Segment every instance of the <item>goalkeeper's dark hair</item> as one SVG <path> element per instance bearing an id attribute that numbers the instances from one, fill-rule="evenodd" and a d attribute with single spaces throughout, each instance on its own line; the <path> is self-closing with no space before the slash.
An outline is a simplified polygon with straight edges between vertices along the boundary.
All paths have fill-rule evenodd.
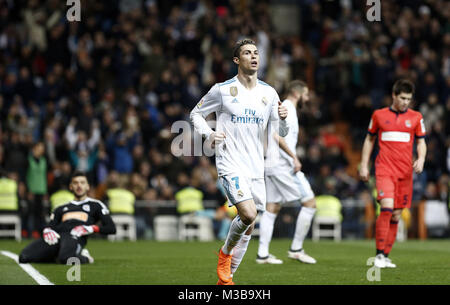
<path id="1" fill-rule="evenodd" d="M 400 79 L 395 82 L 393 86 L 393 92 L 396 96 L 402 93 L 410 93 L 414 95 L 415 91 L 415 86 L 413 82 L 407 79 Z"/>
<path id="2" fill-rule="evenodd" d="M 73 172 L 70 178 L 70 183 L 74 178 L 79 177 L 85 177 L 89 184 L 89 179 L 86 173 L 81 171 L 76 171 L 74 172 Z"/>
<path id="3" fill-rule="evenodd" d="M 240 53 L 242 46 L 249 44 L 256 45 L 255 41 L 249 38 L 245 38 L 236 42 L 236 43 L 233 49 L 233 58 L 235 57 L 239 58 Z"/>

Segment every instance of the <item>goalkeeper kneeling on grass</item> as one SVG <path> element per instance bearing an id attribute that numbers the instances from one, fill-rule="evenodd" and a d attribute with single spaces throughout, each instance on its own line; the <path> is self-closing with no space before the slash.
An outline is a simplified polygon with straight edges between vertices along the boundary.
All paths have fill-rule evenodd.
<path id="1" fill-rule="evenodd" d="M 56 208 L 51 215 L 51 221 L 43 230 L 42 238 L 33 242 L 23 249 L 19 257 L 19 263 L 55 262 L 65 264 L 69 258 L 75 257 L 79 259 L 81 263 L 93 263 L 94 261 L 85 247 L 88 235 L 95 233 L 108 234 L 115 234 L 116 228 L 107 208 L 101 201 L 93 199 L 87 196 L 89 189 L 88 179 L 84 173 L 77 172 L 72 175 L 69 187 L 70 191 L 74 193 L 75 199 L 67 203 Z M 100 225 L 95 224 L 100 220 Z"/>

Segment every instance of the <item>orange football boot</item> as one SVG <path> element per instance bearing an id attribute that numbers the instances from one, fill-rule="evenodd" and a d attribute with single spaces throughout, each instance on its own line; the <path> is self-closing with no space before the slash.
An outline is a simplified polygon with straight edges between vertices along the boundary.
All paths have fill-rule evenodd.
<path id="1" fill-rule="evenodd" d="M 228 255 L 223 253 L 222 249 L 220 249 L 219 254 L 217 269 L 217 272 L 219 279 L 218 285 L 220 281 L 221 282 L 225 285 L 229 285 L 230 282 L 232 282 L 231 271 L 231 262 L 232 254 Z"/>
<path id="2" fill-rule="evenodd" d="M 223 282 L 219 279 L 217 283 L 217 285 L 234 285 L 236 284 L 232 281 L 225 283 L 227 282 Z"/>

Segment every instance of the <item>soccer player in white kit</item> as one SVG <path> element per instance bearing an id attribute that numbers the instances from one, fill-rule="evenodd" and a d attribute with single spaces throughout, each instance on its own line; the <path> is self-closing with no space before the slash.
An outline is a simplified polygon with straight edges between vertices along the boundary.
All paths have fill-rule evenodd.
<path id="1" fill-rule="evenodd" d="M 288 108 L 288 115 L 286 119 L 290 127 L 289 134 L 284 138 L 280 138 L 276 132 L 269 136 L 267 156 L 265 162 L 265 178 L 267 197 L 267 205 L 266 210 L 262 215 L 260 221 L 260 235 L 258 252 L 256 262 L 260 264 L 282 264 L 282 261 L 269 253 L 269 245 L 272 237 L 275 220 L 284 202 L 301 201 L 302 207 L 296 222 L 295 234 L 287 257 L 306 263 L 315 264 L 316 260 L 305 253 L 303 249 L 303 242 L 309 230 L 316 208 L 315 197 L 310 185 L 305 176 L 301 170 L 301 164 L 296 155 L 296 147 L 298 138 L 299 128 L 297 113 L 297 105 L 300 109 L 303 104 L 309 100 L 309 91 L 307 86 L 303 81 L 295 80 L 287 86 L 287 97 L 283 104 Z"/>
<path id="2" fill-rule="evenodd" d="M 257 78 L 259 58 L 257 47 L 251 39 L 243 39 L 236 43 L 233 54 L 233 62 L 238 65 L 238 75 L 222 83 L 216 83 L 191 112 L 190 117 L 196 131 L 213 143 L 216 151 L 216 163 L 219 179 L 223 185 L 230 203 L 236 206 L 238 214 L 232 221 L 227 237 L 223 246 L 220 250 L 217 268 L 218 280 L 218 285 L 233 285 L 232 276 L 239 265 L 246 251 L 254 226 L 254 222 L 258 211 L 265 211 L 266 195 L 264 179 L 264 132 L 270 121 L 279 121 L 279 136 L 286 136 L 290 127 L 285 120 L 287 116 L 287 109 L 283 106 L 275 89 Z M 205 119 L 212 112 L 216 112 L 216 130 L 214 131 L 209 127 Z"/>

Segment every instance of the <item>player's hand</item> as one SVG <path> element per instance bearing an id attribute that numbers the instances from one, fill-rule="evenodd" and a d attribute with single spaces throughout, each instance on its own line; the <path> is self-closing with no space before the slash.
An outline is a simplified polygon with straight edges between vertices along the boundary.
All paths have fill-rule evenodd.
<path id="1" fill-rule="evenodd" d="M 60 237 L 60 235 L 55 231 L 50 228 L 45 228 L 43 231 L 43 238 L 46 243 L 50 245 L 54 245 L 57 244 Z"/>
<path id="2" fill-rule="evenodd" d="M 73 228 L 70 233 L 73 236 L 79 237 L 92 234 L 92 233 L 97 232 L 98 232 L 98 226 L 94 225 L 89 225 L 91 226 L 85 225 L 80 225 L 78 226 Z"/>
<path id="3" fill-rule="evenodd" d="M 301 170 L 302 166 L 302 165 L 298 158 L 294 158 L 293 161 L 294 159 L 294 173 L 295 173 Z"/>
<path id="4" fill-rule="evenodd" d="M 361 180 L 366 182 L 367 181 L 369 180 L 369 170 L 367 166 L 362 166 L 362 164 L 359 170 L 359 175 Z"/>
<path id="5" fill-rule="evenodd" d="M 226 137 L 226 135 L 222 132 L 214 132 L 209 136 L 209 140 L 211 143 L 212 148 L 215 148 L 216 145 L 218 145 L 223 142 Z"/>
<path id="6" fill-rule="evenodd" d="M 285 120 L 288 114 L 288 112 L 287 108 L 283 105 L 281 101 L 278 101 L 278 114 L 281 120 Z"/>
<path id="7" fill-rule="evenodd" d="M 416 174 L 420 174 L 423 170 L 424 166 L 424 161 L 426 160 L 422 159 L 416 159 L 418 160 L 414 161 L 413 165 L 413 169 Z"/>

